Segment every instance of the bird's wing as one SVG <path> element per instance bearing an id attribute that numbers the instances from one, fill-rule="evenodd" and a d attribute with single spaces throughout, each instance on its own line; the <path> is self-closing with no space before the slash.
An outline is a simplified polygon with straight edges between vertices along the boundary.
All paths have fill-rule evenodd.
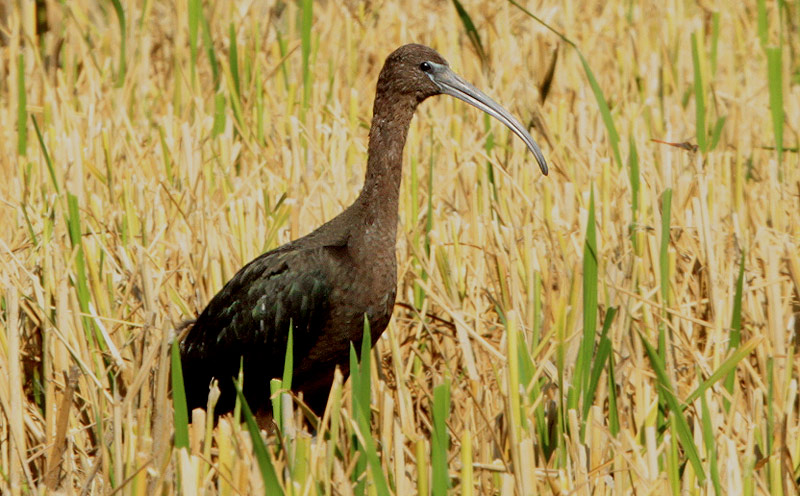
<path id="1" fill-rule="evenodd" d="M 217 411 L 232 408 L 233 394 L 230 379 L 236 376 L 243 359 L 245 392 L 249 398 L 267 398 L 269 380 L 282 374 L 290 322 L 293 327 L 295 357 L 302 357 L 313 345 L 329 313 L 329 297 L 332 287 L 326 267 L 330 267 L 331 257 L 340 256 L 337 247 L 300 248 L 290 245 L 262 255 L 243 267 L 209 303 L 181 344 L 181 351 L 187 397 L 190 409 L 205 406 L 210 378 L 217 378 L 223 393 Z M 251 395 L 248 390 L 256 390 Z"/>

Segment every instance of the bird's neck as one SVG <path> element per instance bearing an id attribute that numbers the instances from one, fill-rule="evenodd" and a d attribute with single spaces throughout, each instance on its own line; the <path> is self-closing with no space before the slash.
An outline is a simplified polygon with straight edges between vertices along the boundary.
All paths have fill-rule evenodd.
<path id="1" fill-rule="evenodd" d="M 402 157 L 409 127 L 417 102 L 404 99 L 391 100 L 379 94 L 376 99 L 368 146 L 368 161 L 364 186 L 358 200 L 371 214 L 386 217 L 382 220 L 396 228 L 399 192 L 402 175 Z"/>

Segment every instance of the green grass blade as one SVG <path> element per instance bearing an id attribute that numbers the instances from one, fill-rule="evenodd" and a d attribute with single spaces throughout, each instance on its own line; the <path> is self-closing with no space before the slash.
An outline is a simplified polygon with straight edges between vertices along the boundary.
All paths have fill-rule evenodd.
<path id="1" fill-rule="evenodd" d="M 352 400 L 353 405 L 351 413 L 355 414 L 356 408 L 356 404 L 359 400 L 361 396 L 360 389 L 361 391 L 361 376 L 359 373 L 359 365 L 356 351 L 352 341 L 350 347 L 350 369 L 352 397 L 351 402 Z"/>
<path id="2" fill-rule="evenodd" d="M 293 321 L 290 319 L 284 364 L 282 380 L 282 386 L 287 389 L 291 389 L 292 385 L 293 363 Z"/>
<path id="3" fill-rule="evenodd" d="M 193 88 L 196 84 L 197 80 L 197 74 L 196 67 L 197 63 L 198 41 L 198 35 L 201 13 L 201 5 L 200 0 L 188 0 L 187 11 L 188 9 L 188 21 L 190 56 L 191 80 Z"/>
<path id="4" fill-rule="evenodd" d="M 719 380 L 733 373 L 738 363 L 751 354 L 760 343 L 760 339 L 756 338 L 750 340 L 744 345 L 740 347 L 732 354 L 720 364 L 720 366 L 687 397 L 686 402 L 687 404 L 692 402 L 715 384 Z"/>
<path id="5" fill-rule="evenodd" d="M 491 153 L 495 146 L 495 142 L 494 133 L 491 131 L 492 127 L 492 119 L 488 114 L 484 114 L 484 127 L 486 134 L 486 139 L 484 145 L 484 149 L 488 157 L 491 157 Z M 495 201 L 499 199 L 497 186 L 495 178 L 494 169 L 492 160 L 486 160 L 486 178 L 491 187 L 492 194 Z"/>
<path id="6" fill-rule="evenodd" d="M 518 381 L 521 385 L 524 391 L 530 391 L 526 403 L 531 404 L 535 401 L 536 397 L 532 392 L 536 388 L 535 384 L 531 384 L 535 373 L 535 366 L 531 353 L 526 349 L 525 340 L 522 331 L 516 331 L 518 334 L 516 347 L 518 368 L 519 372 L 518 377 Z M 512 348 L 509 345 L 509 350 Z"/>
<path id="7" fill-rule="evenodd" d="M 237 381 L 235 384 L 238 397 L 240 401 L 256 459 L 258 463 L 265 489 L 265 494 L 270 495 L 283 495 L 285 493 L 279 482 L 278 477 L 264 441 L 261 436 L 259 427 L 244 396 L 241 383 Z"/>
<path id="8" fill-rule="evenodd" d="M 117 17 L 120 29 L 120 44 L 119 63 L 115 85 L 117 87 L 121 87 L 123 86 L 126 74 L 126 40 L 127 36 L 126 31 L 126 23 L 124 10 L 119 0 L 111 0 Z"/>
<path id="9" fill-rule="evenodd" d="M 775 142 L 775 146 L 777 153 L 778 163 L 782 165 L 783 149 L 784 119 L 783 100 L 782 65 L 782 51 L 780 47 L 766 47 L 768 67 L 769 97 Z"/>
<path id="10" fill-rule="evenodd" d="M 705 481 L 706 476 L 688 422 L 683 415 L 681 405 L 674 393 L 663 362 L 655 349 L 650 345 L 645 336 L 640 333 L 640 337 L 655 373 L 660 396 L 664 398 L 671 411 L 672 425 L 685 454 L 701 482 Z"/>
<path id="11" fill-rule="evenodd" d="M 733 349 L 738 348 L 741 341 L 741 321 L 744 279 L 744 268 L 745 254 L 743 253 L 741 258 L 738 277 L 737 277 L 731 321 L 731 330 L 729 340 L 729 349 Z M 728 392 L 732 394 L 733 392 L 735 380 L 735 372 L 731 371 L 725 380 L 725 387 Z M 730 406 L 726 399 L 726 410 Z"/>
<path id="12" fill-rule="evenodd" d="M 391 493 L 380 463 L 380 460 L 377 454 L 375 443 L 370 431 L 370 424 L 363 414 L 358 416 L 357 424 L 361 435 L 360 440 L 363 440 L 363 449 L 362 453 L 366 456 L 366 461 L 369 468 L 372 482 L 376 491 L 379 496 L 389 496 Z"/>
<path id="13" fill-rule="evenodd" d="M 336 374 L 330 395 L 329 402 L 331 406 L 330 411 L 330 425 L 328 433 L 328 444 L 326 452 L 325 470 L 327 474 L 331 473 L 335 461 L 338 457 L 336 452 L 341 452 L 342 448 L 339 444 L 342 415 L 341 413 L 342 403 L 342 388 L 341 375 Z M 330 494 L 330 485 L 326 486 L 326 494 Z M 319 428 L 324 430 L 324 424 Z M 318 436 L 320 432 L 318 429 Z"/>
<path id="14" fill-rule="evenodd" d="M 517 328 L 517 317 L 515 311 L 510 310 L 505 322 L 506 326 L 507 362 L 507 375 L 509 412 L 507 416 L 507 420 L 512 438 L 519 439 L 521 432 L 522 417 L 521 410 L 522 401 L 520 397 L 520 363 L 519 359 L 520 351 L 525 346 L 519 346 L 519 342 L 524 343 Z"/>
<path id="15" fill-rule="evenodd" d="M 608 401 L 609 417 L 608 421 L 609 427 L 609 432 L 615 437 L 619 434 L 621 427 L 618 408 L 617 405 L 617 387 L 615 379 L 614 353 L 610 353 L 608 359 L 608 368 L 607 372 L 608 380 Z"/>
<path id="16" fill-rule="evenodd" d="M 201 12 L 203 43 L 206 49 L 206 53 L 211 67 L 214 89 L 218 91 L 221 81 L 219 63 L 216 57 L 216 53 L 214 47 L 213 40 L 211 36 L 211 30 L 208 18 L 201 10 Z"/>
<path id="17" fill-rule="evenodd" d="M 593 188 L 590 193 L 590 199 L 584 247 L 583 266 L 583 336 L 580 344 L 575 371 L 575 382 L 578 386 L 578 396 L 582 391 L 584 405 L 591 402 L 588 389 L 590 378 L 592 357 L 595 345 L 595 335 L 597 328 L 598 284 L 598 266 L 594 198 Z M 572 404 L 570 408 L 576 408 L 578 404 Z"/>
<path id="18" fill-rule="evenodd" d="M 432 494 L 435 496 L 446 495 L 449 487 L 448 460 L 449 437 L 446 422 L 450 409 L 450 391 L 449 382 L 446 382 L 434 388 L 433 422 L 433 428 L 431 444 L 432 479 Z"/>
<path id="19" fill-rule="evenodd" d="M 666 319 L 666 310 L 669 300 L 669 256 L 668 251 L 670 240 L 671 208 L 672 188 L 667 188 L 663 193 L 662 197 L 661 220 L 661 234 L 659 260 L 660 287 L 662 302 L 662 314 Z M 659 325 L 659 336 L 658 340 L 659 346 L 659 355 L 663 361 L 666 355 L 666 338 L 664 324 Z"/>
<path id="20" fill-rule="evenodd" d="M 542 442 L 543 449 L 546 457 L 549 459 L 559 446 L 563 446 L 561 436 L 565 429 L 566 405 L 570 404 L 570 397 L 575 395 L 575 389 L 570 387 L 568 391 L 567 381 L 565 377 L 566 365 L 566 353 L 568 345 L 566 334 L 566 317 L 564 307 L 557 313 L 555 321 L 557 349 L 556 350 L 556 361 L 558 392 L 555 411 L 557 418 L 556 422 L 550 424 L 552 408 L 548 413 L 545 426 L 540 435 L 540 439 L 545 439 L 549 442 Z M 546 427 L 555 425 L 555 433 Z"/>
<path id="21" fill-rule="evenodd" d="M 215 104 L 214 119 L 212 127 L 212 137 L 215 137 L 224 132 L 226 121 L 226 113 L 225 115 L 226 101 L 225 96 L 223 92 L 217 92 L 215 95 Z"/>
<path id="22" fill-rule="evenodd" d="M 35 117 L 31 116 L 35 131 L 41 148 L 44 155 L 45 161 L 53 184 L 56 192 L 60 194 L 60 189 L 58 181 L 56 175 L 53 162 L 46 146 L 44 142 L 43 137 L 39 128 L 38 123 Z"/>
<path id="23" fill-rule="evenodd" d="M 29 216 L 27 204 L 22 203 L 21 208 L 29 235 L 32 241 L 34 246 L 39 246 L 39 240 L 34 229 Z"/>
<path id="24" fill-rule="evenodd" d="M 691 33 L 691 44 L 694 75 L 694 89 L 696 116 L 696 137 L 699 150 L 704 154 L 707 150 L 706 129 L 705 118 L 706 120 L 705 98 L 704 85 L 701 68 L 699 51 L 696 33 Z"/>
<path id="25" fill-rule="evenodd" d="M 640 187 L 639 159 L 636 145 L 632 134 L 629 140 L 629 155 L 628 160 L 631 189 L 631 199 L 632 217 L 630 229 L 631 240 L 634 246 L 634 250 L 638 252 L 637 246 L 638 220 L 638 215 L 640 195 L 639 193 Z"/>
<path id="26" fill-rule="evenodd" d="M 112 162 L 113 161 L 112 154 L 108 133 L 104 131 L 102 135 L 103 147 L 103 155 L 106 172 L 106 184 L 110 198 L 114 196 L 114 168 Z"/>
<path id="27" fill-rule="evenodd" d="M 230 95 L 230 102 L 236 123 L 238 124 L 237 133 L 244 128 L 244 121 L 241 94 L 241 86 L 239 70 L 239 61 L 236 37 L 236 32 L 233 24 L 231 23 L 229 30 L 230 45 L 229 52 L 229 77 L 227 81 Z M 215 106 L 220 104 L 220 101 L 215 101 Z"/>
<path id="28" fill-rule="evenodd" d="M 711 480 L 715 490 L 715 494 L 720 495 L 724 494 L 722 490 L 718 465 L 717 461 L 718 457 L 715 442 L 714 429 L 711 422 L 711 416 L 705 396 L 706 395 L 700 395 L 701 405 L 701 412 L 702 416 L 701 421 L 703 439 L 705 446 L 708 459 L 708 463 Z"/>
<path id="29" fill-rule="evenodd" d="M 351 341 L 350 348 L 351 404 L 351 414 L 356 426 L 360 429 L 362 414 L 361 400 L 362 394 L 361 377 L 357 355 L 354 345 Z M 354 494 L 361 496 L 365 495 L 366 483 L 366 478 L 364 474 L 367 466 L 367 462 L 365 454 L 365 441 L 361 436 L 354 442 L 353 451 L 358 453 L 358 458 L 354 469 L 351 476 L 351 480 L 355 482 L 353 489 Z"/>
<path id="30" fill-rule="evenodd" d="M 239 395 L 237 395 L 234 406 L 233 417 L 237 423 L 241 421 L 241 407 L 242 407 Z M 244 380 L 243 361 L 243 357 L 240 358 L 239 370 L 237 376 L 238 385 L 243 388 Z"/>
<path id="31" fill-rule="evenodd" d="M 178 341 L 176 338 L 171 345 L 171 375 L 174 415 L 174 423 L 175 435 L 174 444 L 176 448 L 189 448 L 188 414 L 183 376 Z"/>
<path id="32" fill-rule="evenodd" d="M 767 44 L 768 40 L 768 24 L 766 4 L 765 0 L 758 0 L 757 11 L 757 31 L 760 42 L 762 47 L 765 48 Z"/>
<path id="33" fill-rule="evenodd" d="M 75 279 L 74 284 L 77 294 L 79 306 L 81 310 L 85 315 L 81 318 L 87 338 L 91 341 L 91 336 L 93 330 L 97 335 L 97 342 L 103 351 L 107 351 L 106 345 L 102 336 L 87 315 L 90 313 L 90 305 L 91 295 L 89 290 L 85 260 L 82 241 L 80 214 L 77 197 L 71 193 L 67 193 L 68 215 L 66 220 L 70 239 L 72 247 L 76 249 L 75 258 Z"/>
<path id="34" fill-rule="evenodd" d="M 715 149 L 721 137 L 722 131 L 724 127 L 726 120 L 726 116 L 722 116 L 717 119 L 713 128 L 712 132 L 710 148 L 708 149 L 712 150 Z"/>
<path id="35" fill-rule="evenodd" d="M 172 157 L 167 144 L 166 137 L 163 126 L 158 126 L 159 137 L 162 155 L 165 171 L 166 176 L 172 184 L 174 180 L 173 173 L 173 162 Z"/>
<path id="36" fill-rule="evenodd" d="M 290 86 L 289 82 L 288 65 L 288 42 L 284 37 L 281 29 L 276 29 L 276 36 L 278 44 L 281 60 L 280 67 L 283 78 L 283 85 L 287 90 Z"/>
<path id="37" fill-rule="evenodd" d="M 283 394 L 287 391 L 291 389 L 293 372 L 293 324 L 290 318 L 289 331 L 284 359 L 284 366 L 282 379 L 271 378 L 270 383 L 270 400 L 272 405 L 273 415 L 273 419 L 276 425 L 283 431 L 284 425 L 282 421 L 283 416 L 282 401 Z"/>
<path id="38" fill-rule="evenodd" d="M 371 480 L 377 493 L 382 496 L 391 494 L 377 454 L 375 443 L 370 430 L 370 420 L 371 416 L 370 403 L 370 391 L 371 344 L 369 323 L 365 315 L 364 333 L 362 341 L 361 354 L 361 363 L 357 362 L 355 349 L 351 342 L 350 351 L 350 358 L 353 412 L 353 418 L 357 427 L 358 449 L 361 454 L 353 474 L 359 481 L 354 490 L 355 494 L 364 494 L 366 490 L 365 480 L 361 475 L 365 468 L 369 468 Z"/>
<path id="39" fill-rule="evenodd" d="M 282 416 L 282 410 L 281 406 L 282 402 L 281 395 L 281 391 L 285 390 L 282 381 L 273 377 L 270 381 L 270 401 L 272 406 L 273 418 L 275 425 L 282 429 L 283 429 Z"/>
<path id="40" fill-rule="evenodd" d="M 364 408 L 364 412 L 368 415 L 371 398 L 371 383 L 370 379 L 371 363 L 371 334 L 369 321 L 365 313 L 364 319 L 363 334 L 361 346 L 361 355 L 359 367 L 360 405 Z"/>
<path id="41" fill-rule="evenodd" d="M 581 52 L 578 52 L 580 59 L 596 100 L 603 121 L 607 130 L 611 147 L 615 158 L 619 168 L 622 168 L 622 160 L 619 145 L 620 138 L 617 131 L 606 99 L 588 63 Z"/>
<path id="42" fill-rule="evenodd" d="M 670 239 L 670 232 L 672 188 L 666 188 L 662 196 L 661 221 L 661 238 L 659 256 L 660 285 L 661 295 L 665 305 L 668 299 L 669 283 L 669 269 L 668 250 Z"/>
<path id="43" fill-rule="evenodd" d="M 25 70 L 24 53 L 21 51 L 18 57 L 17 82 L 18 93 L 17 102 L 18 113 L 17 118 L 17 148 L 18 154 L 24 156 L 27 152 L 27 96 L 25 84 Z"/>
<path id="44" fill-rule="evenodd" d="M 681 466 L 679 452 L 679 441 L 677 436 L 672 435 L 670 438 L 669 444 L 667 448 L 667 455 L 666 466 L 667 478 L 669 481 L 673 496 L 680 496 L 681 482 Z M 674 417 L 670 425 L 675 425 Z"/>
<path id="45" fill-rule="evenodd" d="M 241 95 L 241 89 L 239 68 L 238 51 L 236 32 L 234 24 L 232 22 L 229 27 L 229 39 L 230 43 L 229 54 L 229 66 L 235 92 L 236 99 L 240 101 Z"/>
<path id="46" fill-rule="evenodd" d="M 481 60 L 482 65 L 486 65 L 487 59 L 480 36 L 471 18 L 459 0 L 454 0 L 452 1 L 468 37 L 473 47 Z"/>
<path id="47" fill-rule="evenodd" d="M 595 355 L 589 383 L 586 392 L 586 397 L 589 401 L 584 401 L 583 406 L 583 418 L 588 420 L 589 411 L 595 397 L 595 394 L 605 365 L 611 354 L 612 348 L 612 343 L 608 336 L 610 328 L 616 313 L 616 307 L 610 307 L 607 312 L 604 321 L 603 328 L 599 344 Z"/>

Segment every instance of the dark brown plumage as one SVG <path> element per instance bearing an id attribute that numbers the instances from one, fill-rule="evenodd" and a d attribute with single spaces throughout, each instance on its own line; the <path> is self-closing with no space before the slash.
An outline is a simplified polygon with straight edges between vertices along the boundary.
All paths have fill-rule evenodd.
<path id="1" fill-rule="evenodd" d="M 409 125 L 417 106 L 430 95 L 447 94 L 466 101 L 499 119 L 525 141 L 545 175 L 548 169 L 540 150 L 523 126 L 493 101 L 453 73 L 439 53 L 423 45 L 409 44 L 398 49 L 387 58 L 378 80 L 369 140 L 367 172 L 363 189 L 353 204 L 333 219 L 311 233 L 256 258 L 241 269 L 208 304 L 180 345 L 188 408 L 206 407 L 210 379 L 218 378 L 221 394 L 215 413 L 219 415 L 233 409 L 235 394 L 232 380 L 238 373 L 241 358 L 244 365 L 244 393 L 253 412 L 270 413 L 269 379 L 281 376 L 290 320 L 294 329 L 294 390 L 303 393 L 306 403 L 318 414 L 323 413 L 336 365 L 347 375 L 350 342 L 360 347 L 365 314 L 369 320 L 373 346 L 390 321 L 396 294 L 396 260 L 395 251 L 402 156 Z"/>

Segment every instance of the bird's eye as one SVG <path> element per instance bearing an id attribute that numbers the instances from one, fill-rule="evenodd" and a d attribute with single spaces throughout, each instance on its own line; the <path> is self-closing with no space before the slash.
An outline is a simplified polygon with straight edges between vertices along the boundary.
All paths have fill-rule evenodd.
<path id="1" fill-rule="evenodd" d="M 430 72 L 432 69 L 432 65 L 427 61 L 423 62 L 422 62 L 419 67 L 424 72 Z"/>

